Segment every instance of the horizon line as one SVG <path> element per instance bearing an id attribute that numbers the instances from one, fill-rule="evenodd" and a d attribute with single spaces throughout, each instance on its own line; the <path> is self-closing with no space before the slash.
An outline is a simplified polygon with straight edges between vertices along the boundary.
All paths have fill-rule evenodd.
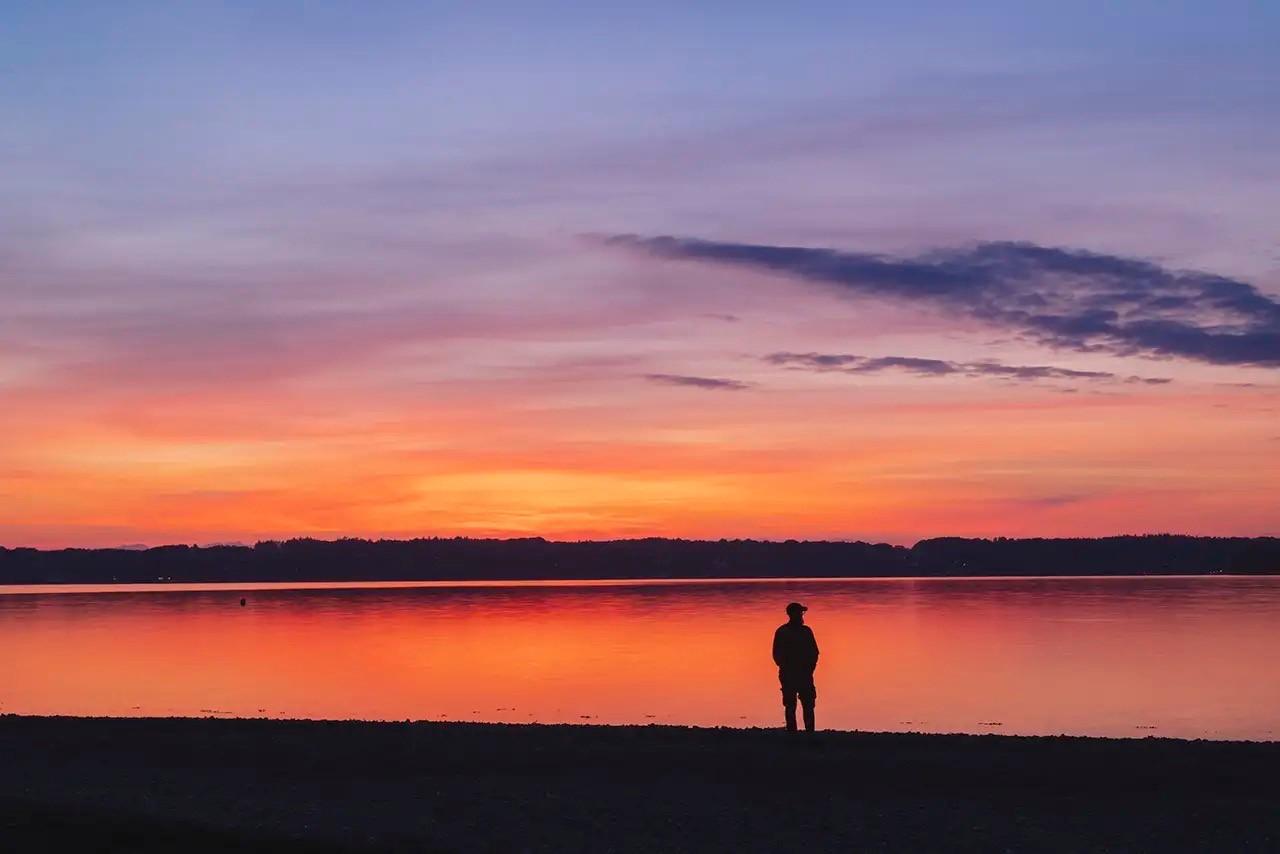
<path id="1" fill-rule="evenodd" d="M 555 545 L 596 544 L 659 541 L 694 543 L 746 542 L 766 544 L 831 544 L 885 546 L 910 550 L 923 543 L 941 540 L 982 541 L 1096 541 L 1120 539 L 1175 538 L 1226 540 L 1261 540 L 1280 539 L 1280 533 L 1247 535 L 1229 534 L 1198 534 L 1161 531 L 1157 532 L 1108 534 L 1092 536 L 1010 536 L 1004 535 L 988 536 L 938 535 L 920 538 L 909 544 L 859 539 L 833 539 L 728 537 L 708 538 L 655 535 L 608 538 L 558 539 L 535 534 L 520 536 L 481 536 L 432 534 L 407 537 L 382 537 L 346 535 L 329 538 L 305 535 L 297 535 L 284 538 L 262 538 L 252 542 L 230 541 L 213 541 L 201 543 L 172 542 L 156 544 L 134 543 L 106 546 L 63 545 L 59 546 L 0 545 L 0 550 L 15 551 L 25 550 L 46 552 L 61 551 L 133 551 L 140 552 L 173 548 L 203 549 L 226 548 L 252 549 L 262 544 L 304 541 L 331 544 L 347 541 L 371 543 L 408 543 L 420 541 L 461 540 L 480 542 L 516 542 L 539 541 Z"/>

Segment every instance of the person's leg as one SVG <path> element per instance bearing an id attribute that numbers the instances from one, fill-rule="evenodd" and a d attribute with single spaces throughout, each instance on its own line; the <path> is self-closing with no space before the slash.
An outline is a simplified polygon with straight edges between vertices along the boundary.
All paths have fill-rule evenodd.
<path id="1" fill-rule="evenodd" d="M 797 701 L 797 692 L 788 686 L 782 688 L 783 703 L 785 716 L 785 724 L 787 731 L 797 731 L 796 707 Z"/>
<path id="2" fill-rule="evenodd" d="M 803 708 L 803 718 L 806 731 L 812 732 L 816 729 L 815 720 L 816 689 L 811 683 L 804 691 L 799 693 L 799 698 Z"/>

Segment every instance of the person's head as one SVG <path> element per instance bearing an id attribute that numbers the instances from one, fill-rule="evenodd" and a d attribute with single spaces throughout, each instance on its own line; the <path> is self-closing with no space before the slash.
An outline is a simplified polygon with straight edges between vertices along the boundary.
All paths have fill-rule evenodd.
<path id="1" fill-rule="evenodd" d="M 791 602 L 786 607 L 786 612 L 790 620 L 797 623 L 803 622 L 804 613 L 807 611 L 807 607 L 797 602 Z"/>

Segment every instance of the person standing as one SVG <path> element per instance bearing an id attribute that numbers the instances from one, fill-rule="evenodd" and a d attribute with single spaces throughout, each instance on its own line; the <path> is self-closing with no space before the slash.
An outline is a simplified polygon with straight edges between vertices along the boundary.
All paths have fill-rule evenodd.
<path id="1" fill-rule="evenodd" d="M 815 717 L 816 691 L 814 675 L 819 656 L 819 649 L 812 629 L 804 623 L 805 606 L 797 602 L 791 602 L 785 607 L 789 620 L 775 631 L 773 643 L 773 660 L 778 667 L 785 714 L 786 730 L 797 731 L 796 710 L 797 700 L 802 704 L 805 730 L 811 733 L 815 728 Z"/>

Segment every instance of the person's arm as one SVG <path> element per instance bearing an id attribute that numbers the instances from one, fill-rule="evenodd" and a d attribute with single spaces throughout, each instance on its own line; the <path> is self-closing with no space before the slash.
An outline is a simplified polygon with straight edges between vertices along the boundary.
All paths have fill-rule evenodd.
<path id="1" fill-rule="evenodd" d="M 808 633 L 810 644 L 810 653 L 812 665 L 815 669 L 819 658 L 819 648 L 816 641 L 816 638 L 811 628 Z"/>
<path id="2" fill-rule="evenodd" d="M 776 666 L 782 667 L 782 652 L 781 648 L 782 642 L 781 634 L 782 634 L 780 627 L 775 633 L 773 640 L 772 651 L 773 660 Z"/>

